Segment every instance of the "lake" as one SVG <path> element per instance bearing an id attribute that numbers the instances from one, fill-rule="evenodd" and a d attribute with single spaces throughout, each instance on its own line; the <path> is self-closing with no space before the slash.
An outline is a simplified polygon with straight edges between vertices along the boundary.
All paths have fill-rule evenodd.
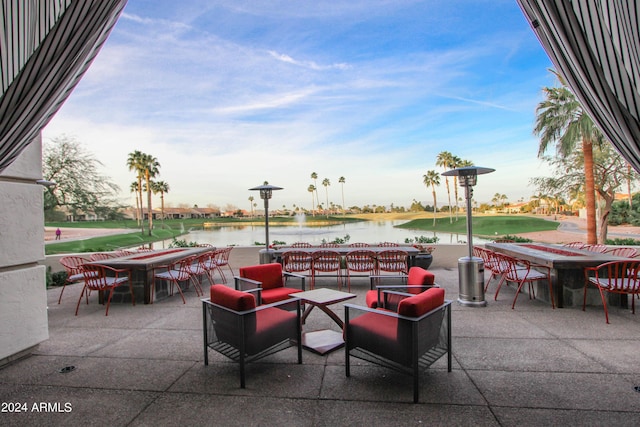
<path id="1" fill-rule="evenodd" d="M 466 234 L 435 233 L 431 231 L 403 229 L 395 227 L 408 221 L 401 220 L 394 221 L 370 221 L 352 222 L 329 226 L 308 226 L 303 220 L 295 225 L 269 225 L 269 239 L 272 243 L 275 240 L 289 244 L 302 241 L 317 245 L 325 241 L 330 242 L 337 238 L 344 239 L 346 235 L 350 236 L 348 243 L 361 242 L 374 244 L 381 242 L 393 242 L 403 244 L 407 238 L 414 239 L 421 236 L 430 237 L 438 237 L 438 243 L 447 244 L 466 243 Z M 229 245 L 246 246 L 253 246 L 257 241 L 264 245 L 265 237 L 265 231 L 264 226 L 235 224 L 231 225 L 219 226 L 191 231 L 180 238 L 188 242 L 207 243 L 220 247 Z M 483 243 L 490 241 L 474 237 L 474 242 Z M 172 241 L 164 241 L 167 246 Z"/>

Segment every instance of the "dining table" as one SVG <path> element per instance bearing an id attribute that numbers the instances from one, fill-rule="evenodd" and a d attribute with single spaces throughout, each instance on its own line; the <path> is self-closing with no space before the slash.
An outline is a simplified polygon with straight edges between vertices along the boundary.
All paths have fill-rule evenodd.
<path id="1" fill-rule="evenodd" d="M 555 303 L 558 308 L 562 308 L 566 306 L 573 306 L 582 305 L 585 283 L 584 268 L 597 266 L 606 262 L 621 260 L 625 258 L 605 253 L 595 252 L 583 249 L 571 248 L 556 244 L 538 243 L 497 243 L 493 242 L 484 244 L 486 248 L 519 259 L 523 259 L 535 264 L 549 267 L 551 271 L 551 277 Z M 617 306 L 624 305 L 626 300 L 622 301 L 617 294 L 610 297 L 610 303 Z M 540 287 L 539 289 L 542 293 L 547 288 Z"/>
<path id="2" fill-rule="evenodd" d="M 130 279 L 132 284 L 136 301 L 143 301 L 145 305 L 152 303 L 151 298 L 151 285 L 154 281 L 154 270 L 161 266 L 167 265 L 192 255 L 198 255 L 216 248 L 211 247 L 190 247 L 186 248 L 174 248 L 162 249 L 145 252 L 139 252 L 124 256 L 89 262 L 89 264 L 100 264 L 119 269 L 127 269 L 131 271 Z M 111 302 L 130 302 L 131 297 L 129 292 L 128 287 L 121 287 L 122 289 L 116 288 Z M 156 285 L 153 295 L 154 300 L 166 298 L 169 294 L 169 288 L 168 284 L 159 282 Z"/>

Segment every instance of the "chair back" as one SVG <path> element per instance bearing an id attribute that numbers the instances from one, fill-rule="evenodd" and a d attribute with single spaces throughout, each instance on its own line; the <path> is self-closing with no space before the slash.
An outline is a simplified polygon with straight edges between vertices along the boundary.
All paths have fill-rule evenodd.
<path id="1" fill-rule="evenodd" d="M 254 334 L 256 329 L 256 320 L 255 315 L 244 317 L 244 330 L 239 329 L 238 314 L 217 308 L 213 307 L 212 312 L 212 316 L 215 322 L 214 327 L 217 335 L 220 340 L 239 348 L 240 340 L 247 334 Z M 210 301 L 214 304 L 219 305 L 235 312 L 242 312 L 256 309 L 256 301 L 253 294 L 236 290 L 220 284 L 210 286 Z"/>
<path id="2" fill-rule="evenodd" d="M 74 276 L 74 275 L 83 273 L 81 266 L 85 263 L 89 261 L 84 258 L 76 256 L 64 256 L 59 261 L 66 271 L 68 277 Z"/>
<path id="3" fill-rule="evenodd" d="M 239 270 L 240 277 L 261 282 L 263 289 L 272 289 L 284 286 L 282 265 L 278 263 L 265 264 L 242 267 Z"/>
<path id="4" fill-rule="evenodd" d="M 635 258 L 638 256 L 638 252 L 635 248 L 625 247 L 618 247 L 616 248 L 610 249 L 605 252 L 605 253 L 610 254 L 614 256 L 618 256 L 628 258 Z"/>
<path id="5" fill-rule="evenodd" d="M 406 251 L 398 250 L 385 250 L 380 252 L 376 255 L 378 271 L 381 272 L 398 272 L 407 274 L 408 270 L 408 255 Z"/>
<path id="6" fill-rule="evenodd" d="M 435 285 L 435 278 L 434 274 L 427 270 L 417 266 L 414 266 L 409 269 L 407 280 L 407 285 L 410 286 Z"/>
<path id="7" fill-rule="evenodd" d="M 397 247 L 401 246 L 397 243 L 393 242 L 382 242 L 378 244 L 378 247 Z"/>
<path id="8" fill-rule="evenodd" d="M 93 261 L 98 261 L 110 259 L 116 257 L 115 253 L 108 253 L 103 252 L 99 253 L 94 253 L 90 255 L 90 260 Z"/>
<path id="9" fill-rule="evenodd" d="M 283 262 L 283 270 L 291 273 L 300 272 L 311 271 L 312 269 L 313 256 L 310 253 L 302 251 L 294 251 L 286 251 L 282 256 Z"/>
<path id="10" fill-rule="evenodd" d="M 369 247 L 372 246 L 368 243 L 359 242 L 355 242 L 355 243 L 348 244 L 348 247 L 363 248 Z"/>
<path id="11" fill-rule="evenodd" d="M 346 266 L 348 270 L 358 272 L 371 272 L 376 271 L 376 263 L 375 254 L 373 251 L 365 250 L 355 250 L 347 253 L 345 257 L 346 262 Z"/>
<path id="12" fill-rule="evenodd" d="M 593 244 L 589 245 L 585 245 L 582 249 L 587 250 L 593 252 L 601 253 L 605 253 L 608 249 L 607 245 L 601 244 Z"/>
<path id="13" fill-rule="evenodd" d="M 586 245 L 585 243 L 581 242 L 571 242 L 563 245 L 565 247 L 573 248 L 577 249 L 581 249 L 585 247 Z"/>
<path id="14" fill-rule="evenodd" d="M 310 243 L 306 242 L 296 242 L 291 245 L 292 248 L 311 248 L 312 246 Z"/>
<path id="15" fill-rule="evenodd" d="M 323 250 L 315 252 L 313 259 L 313 270 L 320 272 L 328 272 L 339 271 L 342 267 L 341 263 L 342 259 L 341 255 L 338 252 L 329 250 Z"/>
<path id="16" fill-rule="evenodd" d="M 337 248 L 341 246 L 337 243 L 331 242 L 324 242 L 320 244 L 319 247 L 324 248 Z"/>

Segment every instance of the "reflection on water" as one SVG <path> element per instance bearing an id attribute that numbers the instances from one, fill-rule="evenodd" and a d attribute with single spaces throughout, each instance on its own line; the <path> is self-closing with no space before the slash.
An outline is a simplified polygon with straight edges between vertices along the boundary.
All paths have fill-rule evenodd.
<path id="1" fill-rule="evenodd" d="M 349 235 L 349 243 L 360 242 L 375 244 L 381 242 L 393 242 L 404 244 L 407 238 L 412 239 L 423 236 L 428 237 L 438 237 L 438 243 L 449 244 L 466 243 L 466 234 L 459 234 L 441 233 L 417 230 L 402 229 L 395 227 L 407 221 L 364 221 L 328 226 L 310 226 L 300 222 L 296 225 L 269 225 L 269 235 L 271 242 L 275 240 L 289 244 L 302 241 L 317 245 L 325 241 L 330 242 L 337 238 L 342 239 Z M 263 226 L 234 224 L 230 225 L 210 227 L 203 230 L 194 230 L 180 238 L 188 242 L 207 243 L 217 246 L 235 245 L 240 246 L 252 246 L 257 242 L 264 245 L 265 237 L 265 230 Z M 474 243 L 483 243 L 488 241 L 474 237 Z M 167 245 L 171 242 L 165 241 Z"/>

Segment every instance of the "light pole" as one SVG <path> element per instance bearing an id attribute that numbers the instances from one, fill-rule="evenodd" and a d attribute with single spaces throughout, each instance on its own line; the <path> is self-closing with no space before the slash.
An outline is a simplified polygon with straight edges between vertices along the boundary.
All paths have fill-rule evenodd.
<path id="1" fill-rule="evenodd" d="M 457 176 L 460 186 L 465 188 L 466 208 L 466 220 L 468 253 L 468 257 L 463 257 L 458 260 L 459 280 L 459 295 L 458 302 L 462 305 L 479 307 L 483 307 L 487 305 L 484 295 L 484 264 L 481 258 L 473 257 L 472 224 L 472 214 L 471 201 L 473 193 L 472 187 L 477 184 L 477 176 L 483 174 L 494 172 L 495 169 L 472 166 L 468 166 L 447 171 L 441 174 L 447 176 Z"/>
<path id="2" fill-rule="evenodd" d="M 265 216 L 265 249 L 268 257 L 269 251 L 269 216 L 268 212 L 269 200 L 272 196 L 272 191 L 278 190 L 282 190 L 283 188 L 271 185 L 266 183 L 263 185 L 248 189 L 251 191 L 260 191 L 260 198 L 264 200 Z"/>

